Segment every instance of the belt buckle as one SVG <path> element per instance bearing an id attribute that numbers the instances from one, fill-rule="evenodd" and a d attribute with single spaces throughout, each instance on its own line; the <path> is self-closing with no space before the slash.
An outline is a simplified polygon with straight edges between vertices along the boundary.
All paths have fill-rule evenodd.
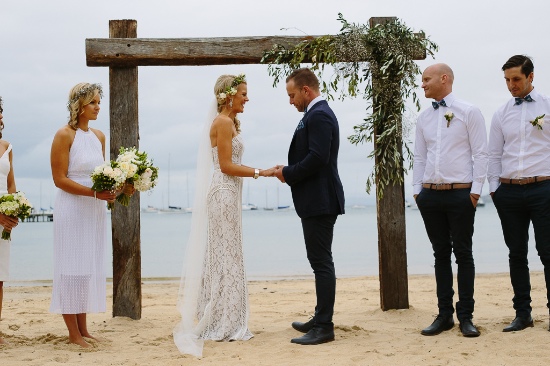
<path id="1" fill-rule="evenodd" d="M 529 184 L 529 177 L 521 177 L 523 178 L 518 178 L 518 184 L 521 185 Z"/>
<path id="2" fill-rule="evenodd" d="M 436 190 L 447 190 L 444 188 L 443 187 L 449 184 L 447 183 L 436 183 L 435 186 L 436 186 Z"/>

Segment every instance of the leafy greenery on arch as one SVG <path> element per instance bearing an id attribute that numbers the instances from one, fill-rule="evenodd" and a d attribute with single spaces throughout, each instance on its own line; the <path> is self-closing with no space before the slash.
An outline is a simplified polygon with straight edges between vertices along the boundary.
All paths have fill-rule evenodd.
<path id="1" fill-rule="evenodd" d="M 373 183 L 377 182 L 376 191 L 379 197 L 383 196 L 384 188 L 390 184 L 402 184 L 405 170 L 403 163 L 403 146 L 408 160 L 412 163 L 412 152 L 403 138 L 402 116 L 406 109 L 405 101 L 411 98 L 417 110 L 420 110 L 420 104 L 415 90 L 418 86 L 415 79 L 421 72 L 414 60 L 423 57 L 426 53 L 432 56 L 439 47 L 422 34 L 416 36 L 411 29 L 397 19 L 371 27 L 347 22 L 339 12 L 338 19 L 343 25 L 338 35 L 329 35 L 304 40 L 290 50 L 278 44 L 263 54 L 262 63 L 269 63 L 268 72 L 274 79 L 274 87 L 295 69 L 300 68 L 302 63 L 311 62 L 311 68 L 318 76 L 321 81 L 322 91 L 329 100 L 334 100 L 334 93 L 341 100 L 361 96 L 368 101 L 366 118 L 354 127 L 354 134 L 347 138 L 353 144 L 374 142 L 374 150 L 367 156 L 376 160 L 374 168 L 366 183 L 366 191 L 370 193 Z M 332 66 L 334 72 L 327 83 L 323 77 L 326 65 Z"/>

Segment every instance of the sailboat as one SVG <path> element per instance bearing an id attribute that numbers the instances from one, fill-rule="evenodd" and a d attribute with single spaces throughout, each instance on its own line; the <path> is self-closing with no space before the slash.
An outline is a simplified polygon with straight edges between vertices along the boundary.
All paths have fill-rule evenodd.
<path id="1" fill-rule="evenodd" d="M 176 213 L 176 214 L 180 213 L 184 213 L 186 212 L 182 207 L 176 206 L 171 206 L 170 203 L 170 155 L 169 153 L 168 162 L 168 168 L 167 172 L 168 178 L 167 176 L 168 194 L 168 207 L 166 208 L 162 208 L 157 211 L 160 214 L 172 214 Z"/>
<path id="2" fill-rule="evenodd" d="M 279 205 L 279 185 L 277 185 L 277 210 L 287 210 L 291 207 L 289 205 L 283 206 Z"/>
<path id="3" fill-rule="evenodd" d="M 250 192 L 249 188 L 250 188 L 249 184 L 247 182 L 247 203 L 243 203 L 242 206 L 242 210 L 245 211 L 253 210 L 257 210 L 258 208 L 257 206 L 251 203 L 249 198 L 250 196 Z"/>
<path id="4" fill-rule="evenodd" d="M 274 209 L 273 207 L 269 207 L 268 204 L 268 192 L 266 188 L 266 200 L 265 207 L 262 209 L 269 211 L 275 210 Z"/>
<path id="5" fill-rule="evenodd" d="M 192 208 L 189 204 L 189 182 L 188 173 L 186 173 L 186 184 L 187 202 L 187 207 L 185 208 L 185 212 L 190 213 L 192 212 Z"/>

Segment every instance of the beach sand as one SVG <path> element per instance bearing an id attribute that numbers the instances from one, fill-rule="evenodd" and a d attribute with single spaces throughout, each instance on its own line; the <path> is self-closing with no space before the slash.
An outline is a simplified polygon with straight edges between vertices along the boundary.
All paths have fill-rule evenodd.
<path id="1" fill-rule="evenodd" d="M 462 338 L 457 325 L 451 330 L 434 337 L 420 336 L 420 330 L 432 322 L 437 312 L 434 275 L 410 276 L 409 283 L 410 309 L 404 310 L 381 311 L 379 304 L 379 282 L 377 277 L 363 277 L 338 279 L 334 320 L 336 341 L 314 346 L 303 346 L 289 343 L 291 338 L 301 335 L 290 327 L 292 320 L 307 321 L 314 305 L 314 279 L 251 281 L 249 285 L 251 309 L 249 326 L 255 337 L 248 341 L 228 342 L 206 341 L 202 359 L 179 353 L 172 340 L 172 328 L 180 318 L 175 306 L 178 283 L 172 282 L 143 283 L 143 318 L 137 321 L 121 317 L 111 318 L 112 296 L 107 299 L 108 313 L 88 315 L 90 333 L 107 339 L 88 350 L 67 343 L 67 333 L 61 316 L 48 313 L 51 291 L 51 286 L 21 287 L 5 287 L 3 317 L 0 323 L 0 334 L 11 344 L 0 347 L 0 362 L 1 366 L 60 365 L 289 365 L 545 365 L 550 361 L 548 318 L 543 273 L 532 273 L 532 288 L 534 328 L 514 333 L 503 333 L 501 329 L 513 319 L 512 292 L 508 274 L 483 274 L 476 277 L 476 307 L 474 319 L 482 334 L 477 338 Z M 107 293 L 113 293 L 110 284 Z"/>

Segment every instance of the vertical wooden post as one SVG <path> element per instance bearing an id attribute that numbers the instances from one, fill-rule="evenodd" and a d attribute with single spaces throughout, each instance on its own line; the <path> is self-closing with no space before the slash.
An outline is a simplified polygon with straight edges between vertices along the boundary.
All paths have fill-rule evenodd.
<path id="1" fill-rule="evenodd" d="M 125 316 L 134 319 L 141 319 L 141 301 L 142 303 L 141 282 L 140 216 L 140 206 L 139 193 L 136 193 L 127 208 L 118 204 L 111 214 L 112 230 L 113 262 L 113 316 Z M 110 158 L 115 159 L 121 146 L 139 148 L 138 110 L 138 67 L 109 67 L 110 105 Z M 137 38 L 137 20 L 109 20 L 109 38 Z"/>
<path id="2" fill-rule="evenodd" d="M 377 198 L 378 245 L 379 253 L 379 274 L 381 309 L 384 310 L 409 308 L 406 245 L 405 209 L 404 188 L 403 184 L 391 183 L 385 187 L 383 198 Z M 380 17 L 369 19 L 370 27 L 390 21 L 395 21 L 395 17 Z M 394 169 L 402 172 L 403 160 L 398 166 L 388 166 L 387 169 Z M 373 88 L 383 80 L 373 80 Z M 375 136 L 380 135 L 383 131 L 375 131 Z M 373 108 L 377 107 L 376 100 L 373 100 Z M 397 144 L 402 145 L 401 137 Z M 378 185 L 378 176 L 376 181 Z M 399 95 L 399 91 L 395 92 Z"/>

